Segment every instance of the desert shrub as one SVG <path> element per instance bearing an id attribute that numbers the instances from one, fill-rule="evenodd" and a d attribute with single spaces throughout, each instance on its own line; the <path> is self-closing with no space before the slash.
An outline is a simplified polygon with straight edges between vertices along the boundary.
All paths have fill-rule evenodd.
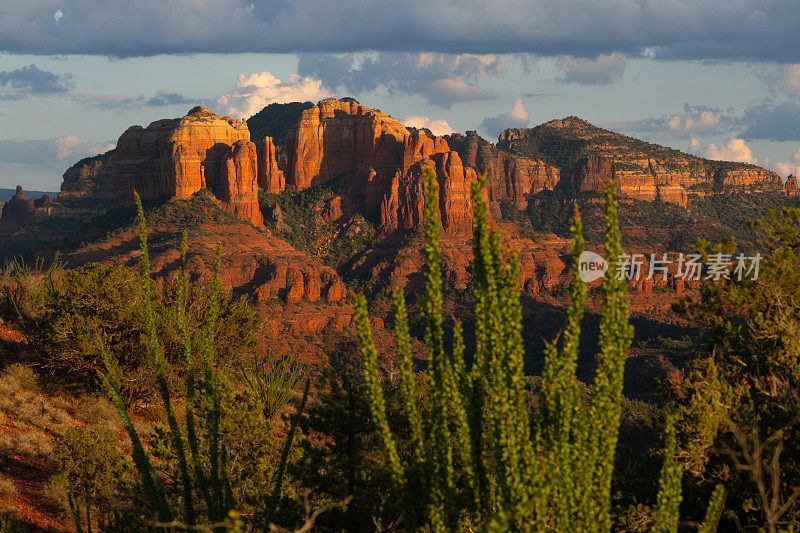
<path id="1" fill-rule="evenodd" d="M 97 383 L 97 373 L 103 366 L 98 339 L 113 352 L 116 361 L 125 371 L 122 387 L 125 397 L 131 399 L 148 396 L 152 388 L 152 370 L 148 363 L 145 341 L 145 319 L 142 313 L 142 286 L 136 273 L 126 266 L 93 263 L 75 270 L 47 277 L 40 285 L 41 294 L 35 307 L 18 315 L 19 324 L 34 350 L 34 363 L 49 374 L 74 385 L 94 387 Z M 257 324 L 254 314 L 245 299 L 232 297 L 229 292 L 223 292 L 220 298 L 220 319 L 217 324 L 217 357 L 219 362 L 226 365 L 255 351 Z M 165 342 L 166 359 L 170 364 L 170 375 L 176 373 L 183 364 L 180 334 L 173 319 L 177 293 L 172 285 L 159 292 L 151 280 L 150 295 L 155 325 Z M 187 289 L 187 324 L 190 340 L 195 346 L 202 342 L 202 324 L 209 297 L 208 281 L 198 280 Z"/>
<path id="2" fill-rule="evenodd" d="M 178 278 L 174 319 L 185 365 L 184 382 L 185 405 L 180 419 L 167 378 L 166 346 L 156 326 L 155 310 L 149 296 L 152 289 L 145 217 L 137 194 L 137 203 L 141 256 L 140 281 L 142 289 L 141 312 L 144 318 L 146 354 L 154 371 L 157 391 L 166 416 L 167 426 L 156 428 L 156 435 L 152 438 L 153 452 L 161 460 L 156 463 L 146 451 L 140 433 L 134 425 L 122 394 L 122 369 L 100 340 L 104 369 L 99 375 L 104 387 L 122 420 L 131 442 L 133 460 L 145 504 L 144 519 L 170 522 L 180 516 L 191 526 L 206 520 L 213 523 L 229 521 L 232 509 L 253 505 L 252 518 L 264 526 L 279 515 L 284 497 L 286 467 L 297 431 L 296 416 L 289 427 L 277 462 L 270 461 L 275 449 L 270 424 L 258 399 L 247 388 L 243 396 L 236 396 L 224 367 L 215 364 L 217 325 L 220 319 L 220 248 L 218 244 L 207 309 L 202 313 L 200 344 L 194 345 L 188 326 L 186 259 L 187 237 L 185 233 L 181 248 L 180 273 Z M 303 411 L 309 392 L 308 380 L 297 410 Z M 316 517 L 313 513 L 304 527 L 309 530 Z"/>
<path id="3" fill-rule="evenodd" d="M 22 526 L 19 522 L 18 517 L 18 511 L 15 509 L 2 509 L 0 512 L 0 533 L 20 533 L 23 531 Z"/>
<path id="4" fill-rule="evenodd" d="M 57 473 L 51 482 L 62 487 L 67 499 L 63 503 L 71 513 L 77 530 L 81 532 L 85 524 L 87 531 L 92 531 L 92 516 L 99 523 L 103 523 L 107 519 L 112 507 L 130 487 L 131 466 L 117 448 L 117 439 L 111 430 L 101 427 L 75 428 L 68 429 L 59 440 L 52 455 L 52 459 L 56 465 Z"/>
<path id="5" fill-rule="evenodd" d="M 345 372 L 329 369 L 324 372 L 315 386 L 316 395 L 311 399 L 301 423 L 305 437 L 301 441 L 302 454 L 294 464 L 291 472 L 298 482 L 309 489 L 320 503 L 340 501 L 351 495 L 353 499 L 346 507 L 332 510 L 316 521 L 319 531 L 353 531 L 386 530 L 396 518 L 399 510 L 391 489 L 391 480 L 383 465 L 383 454 L 370 414 L 365 385 Z M 402 434 L 404 425 L 402 400 L 398 384 L 387 383 L 386 394 L 389 417 L 393 428 Z M 400 447 L 405 450 L 410 450 L 410 443 L 406 437 Z M 424 385 L 420 383 L 420 390 L 425 390 Z"/>

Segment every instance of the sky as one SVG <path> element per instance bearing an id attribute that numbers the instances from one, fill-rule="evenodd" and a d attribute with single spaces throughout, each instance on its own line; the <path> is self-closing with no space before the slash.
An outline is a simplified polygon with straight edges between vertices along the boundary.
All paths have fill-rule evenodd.
<path id="1" fill-rule="evenodd" d="M 786 175 L 800 172 L 800 41 L 798 0 L 347 0 L 140 0 L 133 2 L 90 0 L 1 0 L 0 5 L 0 187 L 58 191 L 63 172 L 79 159 L 111 149 L 128 126 L 184 115 L 192 107 L 202 104 L 221 115 L 248 118 L 269 103 L 351 96 L 414 127 L 429 127 L 436 134 L 474 130 L 493 142 L 506 127 L 529 127 L 573 115 L 613 130 L 709 158 L 754 163 Z"/>

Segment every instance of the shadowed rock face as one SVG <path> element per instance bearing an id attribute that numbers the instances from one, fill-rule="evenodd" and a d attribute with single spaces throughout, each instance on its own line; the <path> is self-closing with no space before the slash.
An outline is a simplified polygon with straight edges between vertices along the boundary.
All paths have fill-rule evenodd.
<path id="1" fill-rule="evenodd" d="M 12 232 L 21 227 L 34 221 L 34 214 L 37 208 L 43 208 L 51 203 L 52 199 L 48 194 L 36 199 L 33 198 L 27 199 L 22 186 L 18 185 L 14 196 L 2 206 L 2 210 L 0 210 L 0 233 L 5 233 Z"/>
<path id="2" fill-rule="evenodd" d="M 199 105 L 182 118 L 160 120 L 152 123 L 146 128 L 132 126 L 120 137 L 114 159 L 114 200 L 117 207 L 132 205 L 134 191 L 144 198 L 187 198 L 202 188 L 208 187 L 222 200 L 227 209 L 239 217 L 258 225 L 262 223 L 257 201 L 257 159 L 255 146 L 250 141 L 250 134 L 245 122 L 227 117 L 221 118 Z"/>

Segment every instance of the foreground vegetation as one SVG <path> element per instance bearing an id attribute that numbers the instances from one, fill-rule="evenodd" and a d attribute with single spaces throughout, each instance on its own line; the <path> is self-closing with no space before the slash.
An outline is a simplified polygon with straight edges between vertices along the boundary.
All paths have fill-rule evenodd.
<path id="1" fill-rule="evenodd" d="M 576 275 L 572 286 L 567 318 L 562 334 L 548 343 L 541 377 L 524 376 L 517 258 L 502 251 L 498 234 L 490 231 L 479 185 L 474 188 L 474 341 L 466 342 L 460 323 L 443 316 L 436 179 L 426 176 L 426 291 L 420 305 L 424 320 L 425 360 L 415 362 L 404 293 L 393 293 L 396 357 L 381 355 L 373 338 L 365 298 L 356 298 L 358 333 L 364 364 L 357 374 L 330 369 L 314 377 L 295 363 L 257 352 L 256 321 L 248 302 L 232 298 L 219 283 L 219 258 L 212 279 L 188 282 L 183 243 L 178 277 L 171 282 L 155 283 L 150 274 L 145 217 L 138 209 L 142 259 L 138 273 L 121 266 L 95 265 L 64 272 L 59 263 L 30 265 L 18 261 L 5 266 L 1 313 L 28 341 L 5 365 L 0 376 L 0 410 L 22 432 L 0 435 L 0 470 L 30 466 L 48 474 L 46 497 L 59 505 L 76 530 L 136 531 L 165 524 L 233 530 L 403 531 L 789 531 L 800 526 L 798 448 L 798 319 L 800 315 L 800 212 L 786 209 L 760 225 L 765 255 L 758 280 L 706 282 L 697 298 L 676 303 L 676 310 L 708 332 L 706 347 L 679 378 L 663 385 L 661 404 L 643 407 L 622 397 L 623 367 L 632 336 L 625 284 L 609 275 L 602 286 L 601 330 L 593 384 L 577 382 L 576 365 L 587 288 Z M 601 201 L 606 257 L 622 254 L 617 203 L 610 188 Z M 573 210 L 570 226 L 574 272 L 582 249 L 586 217 Z M 12 514 L 1 514 L 0 532 L 15 527 Z M 0 478 L 0 498 L 18 489 Z M 633 420 L 645 427 L 631 438 Z M 714 253 L 712 245 L 700 243 L 702 253 Z"/>

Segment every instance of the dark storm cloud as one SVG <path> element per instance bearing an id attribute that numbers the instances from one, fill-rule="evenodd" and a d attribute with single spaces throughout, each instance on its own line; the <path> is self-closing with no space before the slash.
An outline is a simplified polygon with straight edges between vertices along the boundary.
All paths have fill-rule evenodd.
<path id="1" fill-rule="evenodd" d="M 742 136 L 746 139 L 760 139 L 776 141 L 800 141 L 800 103 L 788 101 L 779 104 L 767 103 L 750 107 L 745 110 L 742 120 L 747 126 Z"/>
<path id="2" fill-rule="evenodd" d="M 18 53 L 51 54 L 89 54 L 119 56 L 145 56 L 166 53 L 194 53 L 277 52 L 430 51 L 442 53 L 521 53 L 592 58 L 617 52 L 633 57 L 644 55 L 672 59 L 767 60 L 792 63 L 800 60 L 800 35 L 796 24 L 800 17 L 800 3 L 794 0 L 720 2 L 716 0 L 578 0 L 572 3 L 547 0 L 461 0 L 409 0 L 405 2 L 358 0 L 327 1 L 321 0 L 173 0 L 143 0 L 110 4 L 100 0 L 5 0 L 0 6 L 0 50 Z"/>
<path id="3" fill-rule="evenodd" d="M 42 96 L 62 94 L 70 90 L 72 83 L 70 75 L 59 75 L 49 71 L 41 69 L 33 64 L 13 70 L 0 71 L 0 99 L 21 99 L 30 96 Z"/>
<path id="4" fill-rule="evenodd" d="M 190 99 L 178 93 L 170 93 L 163 91 L 159 91 L 151 97 L 137 96 L 82 93 L 75 92 L 69 94 L 73 99 L 85 105 L 103 110 L 118 111 L 132 111 L 144 107 L 163 107 L 177 105 L 194 105 L 202 102 L 197 99 Z"/>

